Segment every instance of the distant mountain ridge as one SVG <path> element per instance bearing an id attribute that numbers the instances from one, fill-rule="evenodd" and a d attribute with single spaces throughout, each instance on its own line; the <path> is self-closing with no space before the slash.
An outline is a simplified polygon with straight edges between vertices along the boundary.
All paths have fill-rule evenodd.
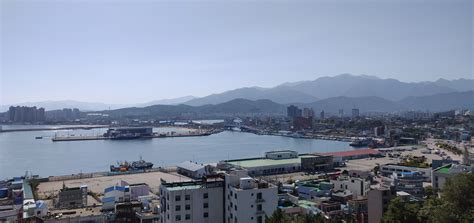
<path id="1" fill-rule="evenodd" d="M 446 93 L 428 96 L 408 97 L 399 101 L 392 101 L 378 97 L 373 96 L 359 97 L 350 97 L 342 96 L 324 99 L 309 103 L 303 103 L 295 104 L 302 108 L 307 107 L 313 108 L 317 112 L 323 110 L 328 113 L 337 114 L 339 109 L 343 109 L 346 114 L 350 114 L 352 108 L 358 108 L 361 113 L 370 112 L 386 112 L 405 111 L 412 110 L 438 112 L 461 108 L 466 109 L 474 109 L 474 89 L 473 91 Z M 242 99 L 234 99 L 227 102 L 211 105 L 211 104 L 196 106 L 182 104 L 178 105 L 156 105 L 140 108 L 136 107 L 102 111 L 109 114 L 113 117 L 131 117 L 176 118 L 181 119 L 215 117 L 232 117 L 246 115 L 286 115 L 286 108 L 288 105 L 279 104 L 267 99 L 254 100 Z"/>
<path id="2" fill-rule="evenodd" d="M 362 75 L 341 74 L 333 77 L 321 77 L 311 81 L 302 81 L 291 83 L 285 83 L 272 88 L 241 88 L 207 96 L 206 97 L 196 98 L 184 103 L 190 105 L 216 104 L 237 98 L 244 98 L 252 100 L 259 99 L 268 99 L 282 104 L 295 103 L 307 103 L 316 101 L 317 98 L 322 99 L 345 96 L 348 97 L 367 97 L 374 96 L 389 100 L 396 101 L 408 97 L 427 96 L 436 94 L 474 90 L 474 79 L 460 79 L 451 81 L 442 79 L 432 82 L 427 81 L 423 82 L 411 83 L 403 82 L 393 79 L 382 79 L 374 76 Z"/>
<path id="3" fill-rule="evenodd" d="M 247 99 L 252 101 L 264 99 L 267 99 L 280 104 L 311 104 L 328 106 L 328 108 L 333 108 L 339 101 L 350 100 L 346 98 L 358 98 L 357 101 L 347 101 L 346 108 L 350 104 L 358 103 L 363 104 L 372 97 L 374 103 L 369 106 L 374 106 L 378 103 L 378 107 L 382 107 L 386 106 L 391 109 L 404 108 L 399 105 L 393 105 L 393 103 L 404 99 L 406 104 L 413 103 L 411 97 L 428 97 L 433 95 L 472 91 L 474 90 L 474 79 L 462 79 L 453 80 L 439 79 L 435 81 L 428 81 L 412 83 L 403 82 L 393 79 L 382 79 L 375 76 L 361 75 L 342 74 L 331 77 L 321 77 L 311 81 L 303 81 L 284 83 L 275 87 L 270 88 L 252 87 L 245 87 L 197 98 L 192 96 L 188 96 L 171 99 L 156 100 L 144 103 L 130 104 L 112 104 L 88 102 L 82 102 L 69 100 L 65 101 L 54 101 L 32 102 L 16 104 L 22 106 L 32 106 L 43 107 L 47 110 L 55 110 L 65 108 L 78 108 L 83 111 L 96 111 L 132 107 L 145 107 L 153 105 L 171 105 L 184 104 L 194 106 L 221 104 L 236 99 Z M 8 110 L 9 105 L 0 105 L 0 112 Z M 379 99 L 387 100 L 387 102 Z"/>

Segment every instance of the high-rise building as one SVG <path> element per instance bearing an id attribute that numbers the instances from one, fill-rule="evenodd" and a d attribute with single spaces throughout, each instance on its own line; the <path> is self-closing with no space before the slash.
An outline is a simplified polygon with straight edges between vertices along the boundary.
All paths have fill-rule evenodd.
<path id="1" fill-rule="evenodd" d="M 341 119 L 344 115 L 344 110 L 343 109 L 339 109 L 339 116 Z"/>
<path id="2" fill-rule="evenodd" d="M 303 117 L 306 118 L 314 117 L 314 110 L 311 108 L 304 108 L 302 114 Z"/>
<path id="3" fill-rule="evenodd" d="M 44 108 L 39 108 L 38 110 L 36 106 L 32 107 L 20 106 L 13 107 L 15 106 L 11 106 L 8 111 L 8 120 L 14 123 L 30 123 L 43 122 L 45 119 L 45 112 Z"/>
<path id="4" fill-rule="evenodd" d="M 297 107 L 298 106 L 291 105 L 287 107 L 287 117 L 292 118 L 301 117 L 302 115 L 302 110 Z"/>
<path id="5" fill-rule="evenodd" d="M 357 108 L 353 108 L 352 111 L 352 118 L 356 118 L 359 117 L 360 113 L 359 115 L 359 109 Z"/>
<path id="6" fill-rule="evenodd" d="M 320 118 L 323 119 L 325 119 L 325 113 L 323 109 L 320 114 Z"/>
<path id="7" fill-rule="evenodd" d="M 225 175 L 225 180 L 226 184 L 225 189 L 225 206 L 226 212 L 225 221 L 226 223 L 247 222 L 252 222 L 261 223 L 265 222 L 265 216 L 271 216 L 278 206 L 278 191 L 277 187 L 266 182 L 253 179 L 247 175 L 247 171 L 243 170 L 236 171 L 233 171 Z"/>

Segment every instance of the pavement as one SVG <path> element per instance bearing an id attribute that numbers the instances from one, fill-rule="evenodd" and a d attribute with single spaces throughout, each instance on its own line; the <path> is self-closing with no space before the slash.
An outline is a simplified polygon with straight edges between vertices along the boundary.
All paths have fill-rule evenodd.
<path id="1" fill-rule="evenodd" d="M 104 189 L 108 187 L 116 185 L 120 185 L 120 181 L 123 180 L 131 184 L 141 183 L 145 183 L 149 186 L 152 193 L 157 194 L 161 183 L 160 178 L 168 182 L 189 181 L 193 179 L 180 175 L 176 173 L 166 173 L 156 171 L 158 172 L 153 172 L 130 174 L 125 175 L 107 176 L 90 178 L 80 179 L 75 179 L 62 181 L 44 182 L 39 184 L 38 189 L 38 195 L 42 198 L 46 198 L 51 196 L 55 197 L 63 186 L 63 182 L 67 187 L 78 187 L 82 185 L 88 185 L 88 190 L 98 194 L 103 194 Z"/>

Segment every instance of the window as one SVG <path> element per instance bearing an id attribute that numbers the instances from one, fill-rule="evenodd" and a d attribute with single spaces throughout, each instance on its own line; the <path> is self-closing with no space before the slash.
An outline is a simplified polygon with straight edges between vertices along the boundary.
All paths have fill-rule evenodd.
<path id="1" fill-rule="evenodd" d="M 257 194 L 257 199 L 262 199 L 262 193 L 260 192 L 258 193 Z"/>
<path id="2" fill-rule="evenodd" d="M 204 218 L 208 218 L 208 212 L 204 212 L 203 216 Z"/>
<path id="3" fill-rule="evenodd" d="M 254 193 L 251 193 L 251 196 L 254 196 Z"/>
<path id="4" fill-rule="evenodd" d="M 208 203 L 204 203 L 203 206 L 204 208 L 208 208 Z"/>
<path id="5" fill-rule="evenodd" d="M 175 211 L 180 211 L 181 209 L 180 205 L 176 205 L 175 207 Z"/>
<path id="6" fill-rule="evenodd" d="M 204 199 L 207 199 L 208 197 L 208 193 L 204 193 L 203 196 Z"/>
<path id="7" fill-rule="evenodd" d="M 190 200 L 190 195 L 185 195 L 185 200 Z"/>
<path id="8" fill-rule="evenodd" d="M 190 210 L 191 208 L 190 204 L 186 204 L 185 206 L 185 210 Z"/>
<path id="9" fill-rule="evenodd" d="M 186 214 L 185 216 L 185 220 L 187 220 L 191 219 L 191 215 L 190 214 Z"/>
<path id="10" fill-rule="evenodd" d="M 251 209 L 252 208 L 255 206 L 251 205 Z"/>
<path id="11" fill-rule="evenodd" d="M 181 219 L 181 215 L 176 215 L 175 218 L 176 221 L 180 221 Z"/>
<path id="12" fill-rule="evenodd" d="M 262 206 L 263 205 L 259 204 L 257 206 L 257 211 L 261 211 L 262 210 Z"/>
<path id="13" fill-rule="evenodd" d="M 237 212 L 237 205 L 235 205 L 234 208 Z"/>
<path id="14" fill-rule="evenodd" d="M 237 199 L 237 193 L 235 193 L 234 196 L 235 199 Z"/>
<path id="15" fill-rule="evenodd" d="M 263 220 L 262 216 L 258 216 L 257 219 L 257 223 L 263 223 Z"/>
<path id="16" fill-rule="evenodd" d="M 180 195 L 176 195 L 175 197 L 175 201 L 180 201 L 181 200 L 181 196 Z"/>

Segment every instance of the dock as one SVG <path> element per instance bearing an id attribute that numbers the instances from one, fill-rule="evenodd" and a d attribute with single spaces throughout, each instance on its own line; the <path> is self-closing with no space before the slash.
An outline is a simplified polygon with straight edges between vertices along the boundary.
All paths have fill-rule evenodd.
<path id="1" fill-rule="evenodd" d="M 209 130 L 211 131 L 200 132 L 196 132 L 177 134 L 154 134 L 151 136 L 145 136 L 134 139 L 116 139 L 112 137 L 98 136 L 56 136 L 52 138 L 53 143 L 54 142 L 69 141 L 76 141 L 97 140 L 130 140 L 143 139 L 162 138 L 183 137 L 192 137 L 203 136 L 207 136 L 221 132 L 221 130 Z"/>

